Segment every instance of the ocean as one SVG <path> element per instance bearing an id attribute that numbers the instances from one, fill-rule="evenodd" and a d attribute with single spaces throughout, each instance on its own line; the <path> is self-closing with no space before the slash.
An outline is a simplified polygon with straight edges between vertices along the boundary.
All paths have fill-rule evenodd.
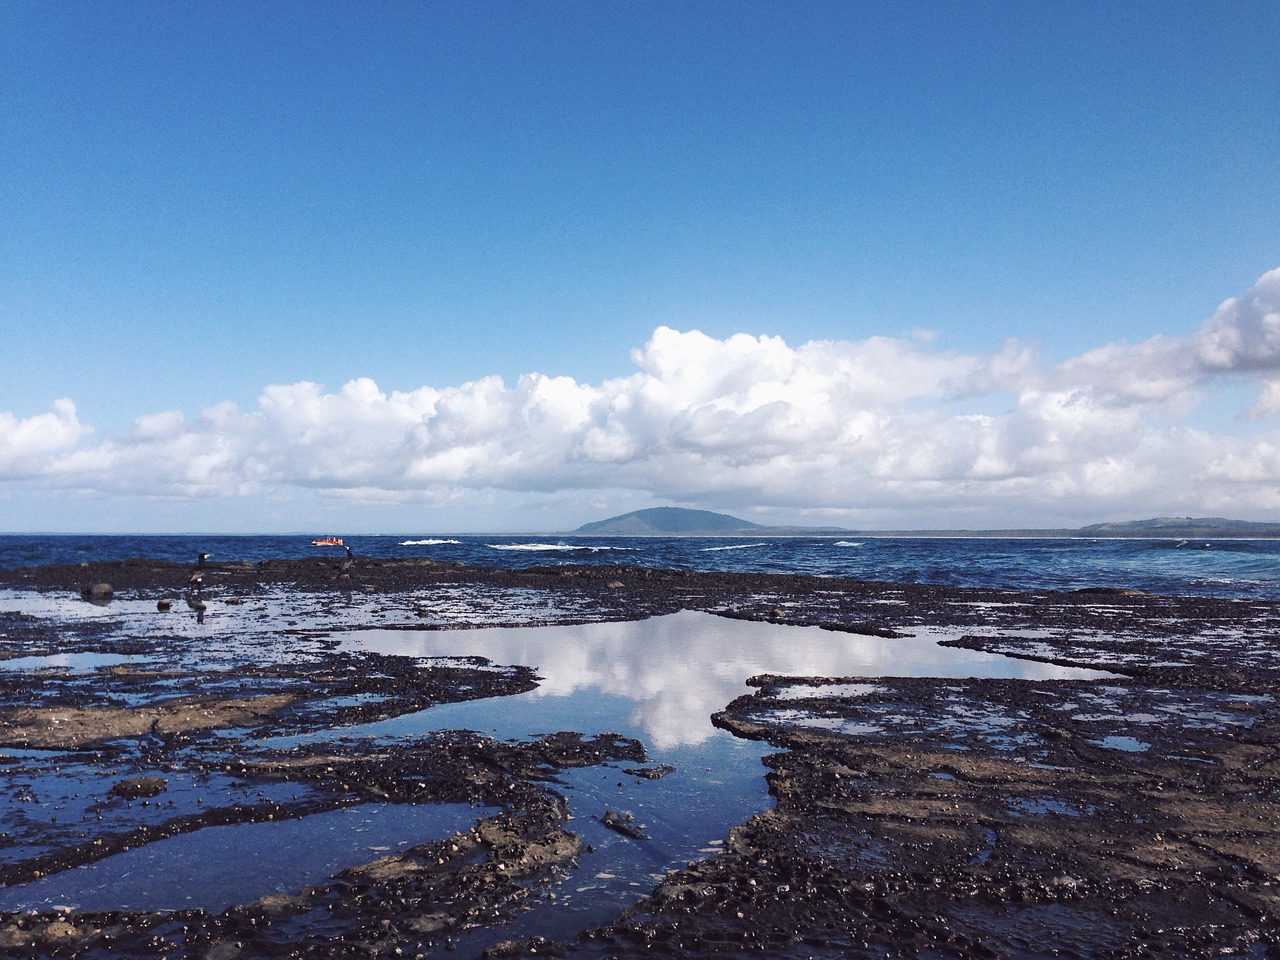
<path id="1" fill-rule="evenodd" d="M 379 557 L 425 557 L 445 562 L 518 569 L 532 566 L 566 564 L 620 564 L 654 568 L 843 576 L 877 581 L 1028 590 L 1071 590 L 1092 587 L 1130 588 L 1163 595 L 1198 595 L 1245 599 L 1280 599 L 1280 540 L 1079 539 L 856 537 L 732 538 L 674 537 L 565 537 L 542 535 L 416 535 L 344 537 L 357 555 Z M 309 536 L 144 535 L 0 535 L 0 568 L 141 558 L 189 562 L 200 552 L 211 552 L 214 561 L 257 561 L 322 555 L 341 556 L 337 548 L 313 546 Z"/>

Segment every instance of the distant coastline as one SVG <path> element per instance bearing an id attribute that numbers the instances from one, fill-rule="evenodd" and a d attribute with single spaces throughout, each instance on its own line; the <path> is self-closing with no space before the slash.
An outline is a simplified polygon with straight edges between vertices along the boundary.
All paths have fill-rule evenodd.
<path id="1" fill-rule="evenodd" d="M 1077 528 L 1056 528 L 873 530 L 834 527 L 766 526 L 721 513 L 673 507 L 645 509 L 585 524 L 563 536 L 674 537 L 823 537 L 995 539 L 1280 539 L 1280 523 L 1244 521 L 1225 518 L 1165 518 L 1099 523 Z"/>
<path id="2" fill-rule="evenodd" d="M 346 538 L 376 537 L 461 538 L 507 537 L 576 539 L 589 537 L 724 538 L 989 539 L 1194 540 L 1280 540 L 1280 523 L 1244 521 L 1221 518 L 1160 518 L 1094 524 L 1076 528 L 862 529 L 827 526 L 763 525 L 708 511 L 686 511 L 731 521 L 720 526 L 693 524 L 684 527 L 634 521 L 636 516 L 650 512 L 644 510 L 586 524 L 572 530 L 425 530 L 364 532 L 344 528 Z M 316 530 L 256 531 L 187 530 L 166 532 L 144 531 L 8 531 L 0 531 L 0 538 L 98 538 L 135 543 L 146 538 L 300 538 L 310 543 L 318 535 Z M 624 517 L 633 520 L 623 528 L 613 524 Z M 664 511 L 681 511 L 685 508 L 653 508 Z"/>

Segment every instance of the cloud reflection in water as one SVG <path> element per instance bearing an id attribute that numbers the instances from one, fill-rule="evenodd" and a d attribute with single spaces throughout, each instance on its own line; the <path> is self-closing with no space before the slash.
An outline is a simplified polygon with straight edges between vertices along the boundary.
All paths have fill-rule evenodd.
<path id="1" fill-rule="evenodd" d="M 501 665 L 528 664 L 543 678 L 538 689 L 522 696 L 530 705 L 553 698 L 600 695 L 626 699 L 634 703 L 629 719 L 652 747 L 661 750 L 702 743 L 714 734 L 709 717 L 747 690 L 746 679 L 759 674 L 824 677 L 928 676 L 945 678 L 992 677 L 1047 679 L 1094 677 L 1098 673 L 937 645 L 940 634 L 891 639 L 794 626 L 731 619 L 686 610 L 672 615 L 636 621 L 529 627 L 417 632 L 372 630 L 354 632 L 343 649 L 422 657 L 481 655 Z"/>

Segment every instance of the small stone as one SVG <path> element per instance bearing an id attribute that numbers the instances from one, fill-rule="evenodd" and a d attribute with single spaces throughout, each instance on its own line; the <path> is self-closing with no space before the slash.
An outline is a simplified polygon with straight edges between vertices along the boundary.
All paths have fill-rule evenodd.
<path id="1" fill-rule="evenodd" d="M 110 603 L 113 597 L 114 589 L 110 583 L 100 582 L 82 588 L 81 593 L 82 598 L 96 605 L 104 606 Z"/>

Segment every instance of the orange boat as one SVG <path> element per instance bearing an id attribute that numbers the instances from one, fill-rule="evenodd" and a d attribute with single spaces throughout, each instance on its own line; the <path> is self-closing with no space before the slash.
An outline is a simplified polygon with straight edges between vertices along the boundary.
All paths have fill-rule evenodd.
<path id="1" fill-rule="evenodd" d="M 326 537 L 324 538 L 316 539 L 312 541 L 312 545 L 317 546 L 344 546 L 344 542 L 342 538 L 336 537 Z"/>

